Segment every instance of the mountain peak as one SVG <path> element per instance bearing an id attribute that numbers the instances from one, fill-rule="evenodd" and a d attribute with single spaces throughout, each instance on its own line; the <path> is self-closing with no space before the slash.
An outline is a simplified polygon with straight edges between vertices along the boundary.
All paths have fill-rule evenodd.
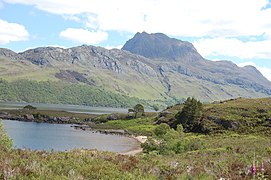
<path id="1" fill-rule="evenodd" d="M 145 32 L 139 33 L 138 31 L 132 39 L 128 40 L 122 48 L 122 50 L 130 51 L 132 53 L 140 55 L 148 58 L 155 59 L 164 59 L 176 61 L 181 61 L 179 60 L 188 61 L 197 61 L 203 59 L 191 43 L 184 41 L 183 41 L 168 37 L 168 36 L 162 33 L 157 33 L 149 34 Z"/>

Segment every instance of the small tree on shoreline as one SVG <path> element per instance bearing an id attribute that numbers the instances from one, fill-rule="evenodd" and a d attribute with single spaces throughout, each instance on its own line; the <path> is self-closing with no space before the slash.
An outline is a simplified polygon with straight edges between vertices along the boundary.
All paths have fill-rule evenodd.
<path id="1" fill-rule="evenodd" d="M 128 113 L 134 113 L 134 118 L 137 118 L 138 113 L 142 113 L 140 114 L 144 116 L 145 115 L 144 112 L 145 114 L 144 110 L 144 106 L 142 104 L 138 104 L 134 106 L 133 109 L 128 109 Z"/>

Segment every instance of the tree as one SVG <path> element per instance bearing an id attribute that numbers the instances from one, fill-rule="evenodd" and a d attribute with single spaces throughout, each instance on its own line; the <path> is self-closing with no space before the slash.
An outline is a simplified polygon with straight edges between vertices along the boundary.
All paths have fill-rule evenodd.
<path id="1" fill-rule="evenodd" d="M 27 105 L 23 107 L 23 109 L 32 110 L 38 109 L 37 108 L 31 105 Z"/>
<path id="2" fill-rule="evenodd" d="M 185 101 L 184 106 L 181 111 L 176 114 L 176 118 L 177 120 L 175 124 L 174 123 L 174 128 L 178 128 L 177 127 L 178 124 L 182 124 L 182 125 L 186 130 L 191 131 L 196 124 L 197 126 L 199 118 L 202 116 L 202 103 L 194 98 L 190 98 L 190 97 Z"/>
<path id="3" fill-rule="evenodd" d="M 135 114 L 135 118 L 136 118 L 138 113 L 141 113 L 141 115 L 144 115 L 144 106 L 140 104 L 136 104 L 138 105 L 135 105 L 133 109 Z"/>

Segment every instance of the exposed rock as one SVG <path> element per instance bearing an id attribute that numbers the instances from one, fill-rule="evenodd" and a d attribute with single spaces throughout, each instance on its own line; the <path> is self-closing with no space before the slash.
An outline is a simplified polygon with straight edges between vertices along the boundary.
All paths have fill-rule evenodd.
<path id="1" fill-rule="evenodd" d="M 0 112 L 0 116 L 8 116 L 9 114 L 10 113 L 4 112 Z"/>
<path id="2" fill-rule="evenodd" d="M 230 120 L 218 119 L 220 118 L 210 117 L 210 116 L 206 118 L 209 120 L 210 120 L 226 129 L 235 130 L 236 130 L 241 126 L 237 123 L 239 122 L 232 121 Z"/>
<path id="3" fill-rule="evenodd" d="M 120 119 L 119 115 L 114 113 L 112 114 L 111 114 L 106 118 L 109 120 L 116 120 Z"/>
<path id="4" fill-rule="evenodd" d="M 34 120 L 34 116 L 31 114 L 28 114 L 24 115 L 24 117 L 25 119 L 30 121 Z"/>
<path id="5" fill-rule="evenodd" d="M 63 80 L 70 82 L 80 82 L 85 83 L 91 85 L 95 85 L 95 81 L 91 80 L 89 80 L 85 77 L 84 76 L 84 75 L 75 71 L 67 70 L 60 70 L 60 72 L 55 74 L 55 78 L 56 77 Z"/>
<path id="6" fill-rule="evenodd" d="M 64 122 L 67 121 L 71 120 L 70 119 L 70 117 L 58 117 L 57 119 Z"/>
<path id="7" fill-rule="evenodd" d="M 16 53 L 8 49 L 2 48 L 0 48 L 0 57 L 8 58 L 12 60 L 24 60 L 24 57 L 19 54 Z"/>
<path id="8" fill-rule="evenodd" d="M 127 61 L 127 63 L 126 64 L 134 70 L 142 74 L 147 74 L 145 75 L 154 76 L 152 77 L 156 76 L 156 74 L 155 70 L 146 64 L 140 61 L 136 60 L 132 61 Z"/>
<path id="9" fill-rule="evenodd" d="M 124 135 L 128 135 L 130 134 L 126 131 L 121 129 L 105 129 L 101 130 L 97 130 L 97 132 L 105 134 L 109 134 Z"/>

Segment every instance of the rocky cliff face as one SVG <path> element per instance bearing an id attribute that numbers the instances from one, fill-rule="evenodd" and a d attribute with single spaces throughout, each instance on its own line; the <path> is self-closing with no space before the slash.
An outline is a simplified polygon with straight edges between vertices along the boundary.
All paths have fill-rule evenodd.
<path id="1" fill-rule="evenodd" d="M 146 64 L 142 62 L 144 58 L 136 56 L 127 52 L 124 52 L 116 49 L 112 50 L 108 50 L 100 47 L 90 46 L 83 45 L 83 46 L 74 47 L 69 49 L 65 49 L 52 47 L 45 47 L 28 50 L 24 52 L 18 54 L 21 58 L 32 62 L 33 64 L 45 67 L 47 66 L 52 67 L 58 66 L 58 64 L 66 63 L 66 65 L 78 65 L 87 67 L 91 68 L 102 69 L 106 69 L 118 73 L 125 73 L 127 69 L 122 66 L 127 66 L 136 71 L 145 74 L 149 75 L 154 76 L 155 74 L 154 70 Z"/>
<path id="2" fill-rule="evenodd" d="M 233 98 L 238 96 L 247 97 L 259 97 L 271 95 L 271 84 L 255 67 L 249 66 L 241 68 L 229 61 L 218 61 L 216 62 L 203 59 L 191 43 L 167 37 L 166 35 L 160 33 L 150 34 L 144 33 L 138 33 L 123 46 L 122 50 L 115 49 L 109 50 L 101 47 L 89 46 L 85 45 L 66 49 L 53 47 L 44 47 L 32 49 L 26 51 L 18 54 L 6 49 L 0 49 L 0 56 L 5 59 L 11 59 L 15 61 L 31 62 L 33 66 L 37 67 L 40 72 L 53 77 L 57 80 L 67 81 L 71 83 L 83 83 L 89 86 L 96 86 L 114 92 L 145 99 L 160 100 L 166 101 L 171 100 L 179 100 L 188 96 L 192 96 L 203 101 L 210 101 Z M 23 76 L 30 79 L 38 79 L 32 74 Z M 13 76 L 19 76 L 18 69 Z M 22 67 L 20 72 L 25 73 Z"/>

